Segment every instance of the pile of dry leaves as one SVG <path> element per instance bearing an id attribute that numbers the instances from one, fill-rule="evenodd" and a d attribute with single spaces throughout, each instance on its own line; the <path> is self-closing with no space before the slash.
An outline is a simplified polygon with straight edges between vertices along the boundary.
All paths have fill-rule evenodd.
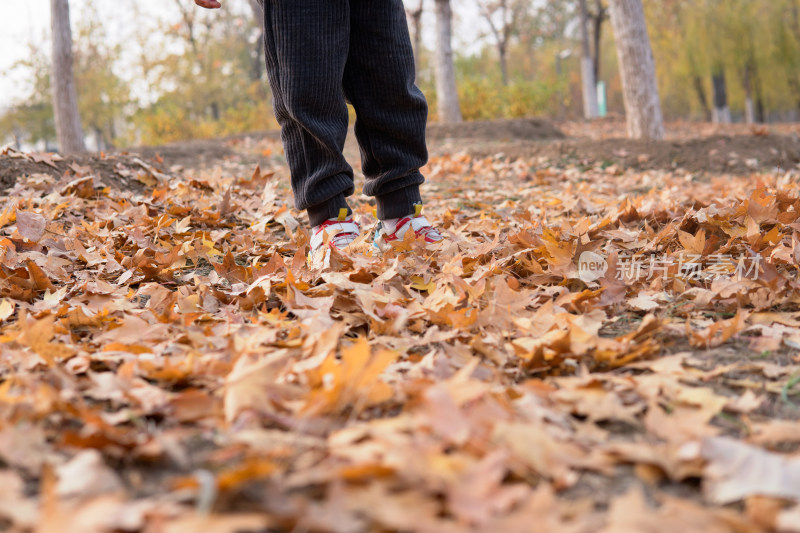
<path id="1" fill-rule="evenodd" d="M 288 207 L 287 171 L 276 154 L 272 167 L 246 174 L 232 165 L 208 171 L 160 170 L 140 160 L 112 165 L 114 172 L 101 175 L 89 165 L 72 165 L 60 176 L 32 172 L 4 191 L 0 212 L 0 529 L 22 532 L 449 531 L 800 531 L 800 390 L 800 281 L 800 173 L 796 170 L 736 177 L 657 171 L 638 173 L 614 166 L 558 168 L 541 159 L 475 158 L 460 153 L 434 159 L 426 170 L 426 215 L 440 225 L 448 241 L 432 248 L 408 239 L 383 256 L 371 256 L 366 236 L 326 271 L 309 271 L 304 262 L 308 235 L 299 213 Z M 353 206 L 364 227 L 374 223 L 367 198 L 358 197 Z M 118 186 L 113 174 L 142 186 Z M 30 159 L 8 150 L 3 159 Z"/>

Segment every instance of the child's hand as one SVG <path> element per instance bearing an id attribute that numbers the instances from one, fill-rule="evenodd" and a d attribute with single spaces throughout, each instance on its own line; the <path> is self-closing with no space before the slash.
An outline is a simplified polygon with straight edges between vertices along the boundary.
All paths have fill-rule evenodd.
<path id="1" fill-rule="evenodd" d="M 217 9 L 221 7 L 220 1 L 214 0 L 195 0 L 195 3 L 199 6 L 210 9 Z"/>

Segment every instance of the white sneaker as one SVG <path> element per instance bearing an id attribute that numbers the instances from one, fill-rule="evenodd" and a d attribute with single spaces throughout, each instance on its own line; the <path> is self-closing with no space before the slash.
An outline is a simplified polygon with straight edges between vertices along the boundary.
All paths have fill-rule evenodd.
<path id="1" fill-rule="evenodd" d="M 415 214 L 404 217 L 397 221 L 393 232 L 388 232 L 383 222 L 379 222 L 373 241 L 373 246 L 378 250 L 383 250 L 387 249 L 392 241 L 402 241 L 409 229 L 413 230 L 417 238 L 423 238 L 428 244 L 441 242 L 445 239 L 441 234 L 425 217 L 421 215 L 422 209 L 422 204 L 415 204 Z"/>
<path id="2" fill-rule="evenodd" d="M 311 266 L 322 267 L 329 265 L 330 253 L 331 249 L 342 251 L 359 237 L 361 227 L 351 218 L 347 218 L 347 210 L 342 207 L 339 217 L 328 219 L 318 226 L 313 227 L 310 243 L 310 251 L 308 255 L 308 261 Z"/>

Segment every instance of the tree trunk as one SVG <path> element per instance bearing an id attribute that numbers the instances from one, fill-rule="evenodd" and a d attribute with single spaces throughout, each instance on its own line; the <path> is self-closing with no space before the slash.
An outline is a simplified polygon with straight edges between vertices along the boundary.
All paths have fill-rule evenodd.
<path id="1" fill-rule="evenodd" d="M 800 111 L 800 76 L 789 76 L 788 79 L 790 88 L 795 96 L 796 100 L 797 111 Z"/>
<path id="2" fill-rule="evenodd" d="M 791 21 L 793 31 L 798 42 L 800 42 L 800 0 L 795 0 L 791 7 Z"/>
<path id="3" fill-rule="evenodd" d="M 615 35 L 616 46 L 621 72 L 628 130 L 630 138 L 657 140 L 664 139 L 664 126 L 659 93 L 656 81 L 655 64 L 647 29 L 641 0 L 610 0 L 610 8 L 611 20 Z"/>
<path id="4" fill-rule="evenodd" d="M 407 10 L 407 15 L 410 20 L 410 25 L 412 33 L 412 38 L 414 54 L 416 76 L 419 80 L 421 69 L 421 54 L 422 32 L 422 18 L 424 6 L 424 0 L 420 0 L 418 6 L 415 10 Z"/>
<path id="5" fill-rule="evenodd" d="M 755 73 L 753 66 L 754 61 L 751 57 L 747 62 L 744 69 L 743 80 L 743 84 L 746 96 L 745 101 L 745 120 L 746 124 L 751 125 L 756 123 L 754 96 L 754 82 L 753 77 Z"/>
<path id="6" fill-rule="evenodd" d="M 591 50 L 588 26 L 589 19 L 587 5 L 587 0 L 580 0 L 580 26 L 582 41 L 582 56 L 581 60 L 584 118 L 591 119 L 597 118 L 598 114 L 597 84 L 595 77 L 594 63 L 591 54 Z"/>
<path id="7" fill-rule="evenodd" d="M 752 96 L 748 95 L 745 100 L 745 123 L 748 125 L 752 125 L 756 123 L 755 112 L 755 105 Z"/>
<path id="8" fill-rule="evenodd" d="M 96 151 L 101 152 L 107 150 L 107 146 L 105 140 L 103 131 L 99 127 L 95 126 L 93 127 L 95 144 Z"/>
<path id="9" fill-rule="evenodd" d="M 706 95 L 705 88 L 703 84 L 703 79 L 698 75 L 692 75 L 693 84 L 694 88 L 703 109 L 706 121 L 710 121 L 712 118 L 712 112 Z"/>
<path id="10" fill-rule="evenodd" d="M 606 10 L 602 3 L 602 0 L 596 0 L 596 5 L 597 13 L 593 20 L 594 24 L 594 30 L 593 34 L 594 42 L 593 52 L 594 74 L 594 78 L 595 82 L 600 82 L 600 76 L 601 49 L 602 45 L 602 30 L 603 24 L 606 18 Z"/>
<path id="11" fill-rule="evenodd" d="M 264 42 L 264 17 L 263 6 L 259 0 L 249 0 L 251 10 L 260 30 L 260 35 L 255 48 L 255 55 L 251 69 L 251 80 L 256 81 L 261 80 L 265 67 L 265 60 L 263 56 Z"/>
<path id="12" fill-rule="evenodd" d="M 51 0 L 52 56 L 52 66 L 51 79 L 54 115 L 60 153 L 68 154 L 86 151 L 79 113 L 77 95 L 74 81 L 72 39 L 68 0 Z"/>
<path id="13" fill-rule="evenodd" d="M 725 74 L 723 69 L 718 67 L 712 75 L 712 82 L 714 94 L 714 99 L 713 122 L 717 124 L 723 123 L 726 124 L 731 122 L 731 116 L 730 109 L 728 105 L 727 84 Z"/>
<path id="14" fill-rule="evenodd" d="M 193 7 L 188 5 L 182 0 L 174 0 L 174 1 L 180 12 L 183 20 L 186 26 L 187 33 L 186 37 L 189 42 L 195 57 L 197 57 L 199 52 L 194 29 L 195 19 Z"/>
<path id="15" fill-rule="evenodd" d="M 463 120 L 459 103 L 453 58 L 452 42 L 452 15 L 450 0 L 435 0 L 437 34 L 436 65 L 436 85 L 439 120 L 445 123 L 457 123 Z"/>
<path id="16" fill-rule="evenodd" d="M 116 147 L 116 141 L 117 137 L 114 118 L 110 118 L 108 123 L 109 139 L 109 146 L 112 148 Z"/>
<path id="17" fill-rule="evenodd" d="M 756 81 L 756 91 L 755 112 L 756 122 L 760 123 L 764 123 L 766 120 L 765 110 L 765 106 L 762 93 L 760 86 L 760 82 Z"/>
<path id="18" fill-rule="evenodd" d="M 509 82 L 506 45 L 505 41 L 499 41 L 497 44 L 501 73 L 502 84 L 504 87 L 508 86 Z"/>
<path id="19" fill-rule="evenodd" d="M 500 0 L 499 2 L 493 3 L 486 3 L 478 1 L 478 5 L 481 13 L 488 25 L 495 39 L 495 43 L 498 53 L 498 57 L 501 74 L 501 80 L 503 87 L 507 86 L 509 82 L 507 58 L 507 47 L 509 40 L 510 34 L 516 18 L 514 9 L 509 7 L 507 0 Z M 492 16 L 496 13 L 500 13 L 502 23 L 498 28 Z M 508 13 L 511 13 L 511 20 L 508 19 Z"/>

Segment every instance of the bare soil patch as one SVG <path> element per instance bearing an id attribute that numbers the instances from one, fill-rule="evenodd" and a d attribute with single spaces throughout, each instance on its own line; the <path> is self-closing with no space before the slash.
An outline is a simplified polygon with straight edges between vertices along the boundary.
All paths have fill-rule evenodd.
<path id="1" fill-rule="evenodd" d="M 543 140 L 566 139 L 566 135 L 550 122 L 542 119 L 506 119 L 502 120 L 466 122 L 461 124 L 430 124 L 427 131 L 427 139 L 435 143 L 451 139 L 475 139 L 494 140 L 506 142 L 511 140 L 539 141 Z"/>
<path id="2" fill-rule="evenodd" d="M 538 158 L 555 165 L 601 166 L 608 167 L 614 165 L 639 171 L 650 170 L 683 170 L 694 173 L 720 173 L 746 175 L 758 171 L 790 170 L 800 165 L 800 131 L 790 125 L 753 128 L 737 125 L 721 127 L 704 124 L 668 124 L 667 140 L 656 142 L 630 140 L 626 138 L 623 122 L 609 120 L 590 123 L 553 123 L 539 119 L 514 119 L 510 120 L 478 121 L 454 125 L 430 123 L 427 134 L 431 155 L 438 156 L 463 152 L 475 157 L 501 156 L 510 160 Z M 158 158 L 166 166 L 180 165 L 186 168 L 200 168 L 226 161 L 263 165 L 267 159 L 259 147 L 265 143 L 274 144 L 281 139 L 278 131 L 266 131 L 239 135 L 216 140 L 196 140 L 155 147 L 140 147 L 131 150 L 149 158 Z M 351 129 L 344 152 L 353 165 L 358 166 L 359 155 L 357 142 Z"/>
<path id="3" fill-rule="evenodd" d="M 177 142 L 155 147 L 147 146 L 132 148 L 132 152 L 139 153 L 146 158 L 163 160 L 167 166 L 178 165 L 190 168 L 196 168 L 215 163 L 235 155 L 235 151 L 231 146 L 235 138 L 232 137 L 220 140 L 213 139 L 207 140 L 196 140 Z"/>
<path id="4" fill-rule="evenodd" d="M 3 193 L 15 185 L 20 178 L 37 174 L 47 174 L 59 180 L 69 172 L 77 177 L 90 174 L 99 177 L 102 183 L 117 190 L 128 190 L 139 193 L 146 188 L 146 184 L 135 177 L 140 172 L 160 171 L 157 161 L 135 154 L 120 153 L 114 154 L 100 154 L 90 153 L 62 158 L 58 157 L 50 157 L 45 154 L 36 155 L 11 152 L 5 155 L 0 155 L 0 193 Z"/>
<path id="5" fill-rule="evenodd" d="M 655 142 L 620 139 L 570 139 L 547 142 L 535 142 L 525 141 L 470 143 L 465 145 L 450 139 L 435 147 L 437 151 L 462 150 L 478 157 L 501 154 L 510 159 L 540 157 L 562 164 L 575 163 L 587 166 L 593 166 L 599 163 L 605 166 L 617 165 L 636 170 L 649 170 L 656 169 L 673 170 L 682 169 L 691 172 L 747 174 L 762 169 L 793 169 L 800 163 L 800 138 L 782 135 L 719 136 Z"/>

